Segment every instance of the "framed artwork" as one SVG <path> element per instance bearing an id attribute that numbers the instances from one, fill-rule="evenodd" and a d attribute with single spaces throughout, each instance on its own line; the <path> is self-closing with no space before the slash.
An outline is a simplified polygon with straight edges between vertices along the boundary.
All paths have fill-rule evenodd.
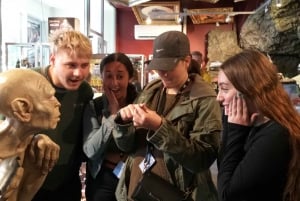
<path id="1" fill-rule="evenodd" d="M 55 30 L 59 29 L 70 30 L 75 30 L 79 31 L 80 29 L 80 22 L 78 18 L 68 17 L 48 17 L 48 29 L 49 33 L 47 34 L 52 34 Z"/>
<path id="2" fill-rule="evenodd" d="M 27 41 L 28 43 L 32 43 L 41 42 L 41 21 L 37 19 L 32 17 L 28 17 L 27 20 Z"/>
<path id="3" fill-rule="evenodd" d="M 233 10 L 233 8 L 231 7 L 225 7 L 223 8 L 217 8 L 199 9 L 189 9 L 188 8 L 187 13 L 190 17 L 194 25 L 195 24 L 200 24 L 217 23 L 215 22 L 224 23 L 228 23 L 228 21 L 226 19 Z M 234 20 L 229 21 L 232 23 L 233 21 Z"/>
<path id="4" fill-rule="evenodd" d="M 178 24 L 180 5 L 179 1 L 174 1 L 176 2 L 153 2 L 145 3 L 132 7 L 132 9 L 134 13 L 139 24 L 146 24 L 146 20 L 149 16 L 152 20 L 151 24 L 159 24 L 163 25 Z"/>

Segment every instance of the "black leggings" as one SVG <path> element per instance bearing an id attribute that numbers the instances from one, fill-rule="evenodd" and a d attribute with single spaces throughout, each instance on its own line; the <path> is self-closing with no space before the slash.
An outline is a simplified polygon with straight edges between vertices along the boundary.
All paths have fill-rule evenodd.
<path id="1" fill-rule="evenodd" d="M 86 181 L 86 190 L 85 188 L 86 197 L 87 201 L 116 201 L 115 192 L 118 183 L 118 179 L 113 173 L 111 169 L 102 166 L 100 171 L 95 179 L 87 172 Z"/>

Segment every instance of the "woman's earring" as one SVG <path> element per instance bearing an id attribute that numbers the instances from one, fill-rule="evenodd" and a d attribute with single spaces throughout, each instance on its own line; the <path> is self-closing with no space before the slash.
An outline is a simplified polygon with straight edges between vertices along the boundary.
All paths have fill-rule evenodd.
<path id="1" fill-rule="evenodd" d="M 243 98 L 243 94 L 242 93 L 238 91 L 236 95 L 236 98 Z"/>

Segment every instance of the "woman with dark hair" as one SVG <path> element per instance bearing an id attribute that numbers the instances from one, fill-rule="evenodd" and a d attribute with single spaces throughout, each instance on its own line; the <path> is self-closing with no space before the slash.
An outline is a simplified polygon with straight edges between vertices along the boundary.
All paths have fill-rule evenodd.
<path id="1" fill-rule="evenodd" d="M 230 58 L 221 65 L 218 77 L 218 83 L 219 89 L 217 100 L 220 101 L 224 108 L 224 129 L 221 149 L 220 149 L 218 182 L 219 200 L 224 201 L 296 201 L 300 200 L 300 188 L 299 177 L 300 173 L 299 169 L 300 165 L 299 154 L 300 148 L 299 144 L 300 128 L 300 117 L 293 105 L 288 95 L 285 91 L 277 75 L 277 70 L 268 57 L 256 50 L 245 50 L 240 53 Z"/>
<path id="2" fill-rule="evenodd" d="M 88 158 L 87 163 L 86 194 L 87 201 L 112 201 L 116 200 L 115 195 L 115 189 L 118 182 L 118 178 L 122 165 L 126 158 L 126 154 L 118 149 L 113 139 L 112 132 L 115 115 L 119 109 L 133 102 L 133 101 L 137 95 L 135 88 L 131 83 L 131 79 L 133 76 L 134 68 L 129 58 L 124 53 L 114 53 L 105 57 L 100 64 L 100 71 L 102 76 L 104 93 L 103 95 L 91 101 L 85 110 L 84 123 L 84 127 L 83 150 Z"/>

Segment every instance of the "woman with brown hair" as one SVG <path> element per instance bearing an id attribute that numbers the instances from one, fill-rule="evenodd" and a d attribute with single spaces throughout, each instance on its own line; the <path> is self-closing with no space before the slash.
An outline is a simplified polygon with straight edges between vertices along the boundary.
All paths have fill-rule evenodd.
<path id="1" fill-rule="evenodd" d="M 264 201 L 268 200 L 273 201 L 295 201 L 300 200 L 299 192 L 299 163 L 300 165 L 299 153 L 300 117 L 295 109 L 288 95 L 285 91 L 277 75 L 277 70 L 268 57 L 256 50 L 245 50 L 240 53 L 230 58 L 221 65 L 218 80 L 219 91 L 217 99 L 223 105 L 225 117 L 222 144 L 220 151 L 219 164 L 218 187 L 219 197 L 220 201 Z"/>

